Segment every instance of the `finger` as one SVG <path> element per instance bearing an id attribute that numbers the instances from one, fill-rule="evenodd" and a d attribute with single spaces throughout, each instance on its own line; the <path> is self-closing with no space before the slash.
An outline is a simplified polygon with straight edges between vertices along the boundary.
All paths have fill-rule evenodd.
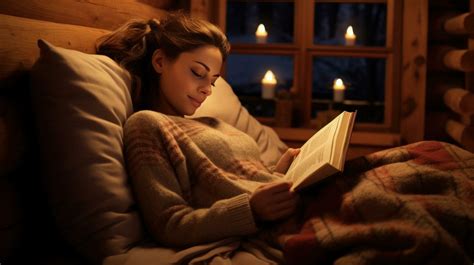
<path id="1" fill-rule="evenodd" d="M 290 188 L 292 184 L 291 182 L 274 182 L 268 187 L 274 195 L 280 192 L 289 191 Z"/>
<path id="2" fill-rule="evenodd" d="M 273 216 L 274 220 L 280 219 L 283 218 L 290 216 L 294 214 L 295 210 L 294 208 L 288 208 L 286 209 L 285 209 L 275 212 Z"/>
<path id="3" fill-rule="evenodd" d="M 291 192 L 286 191 L 288 192 L 281 192 L 274 194 L 273 193 L 272 201 L 275 203 L 279 203 L 284 202 L 289 200 L 293 200 L 297 198 L 299 196 Z"/>
<path id="4" fill-rule="evenodd" d="M 292 149 L 292 152 L 291 150 L 293 157 L 295 157 L 300 153 L 301 149 L 299 148 L 294 148 L 296 149 Z"/>
<path id="5" fill-rule="evenodd" d="M 296 200 L 288 200 L 286 201 L 285 201 L 275 205 L 274 210 L 279 211 L 289 208 L 296 208 L 298 201 Z"/>
<path id="6" fill-rule="evenodd" d="M 292 149 L 288 152 L 290 156 L 289 159 L 290 164 L 296 157 L 300 152 L 301 149 L 299 148 L 290 148 Z"/>

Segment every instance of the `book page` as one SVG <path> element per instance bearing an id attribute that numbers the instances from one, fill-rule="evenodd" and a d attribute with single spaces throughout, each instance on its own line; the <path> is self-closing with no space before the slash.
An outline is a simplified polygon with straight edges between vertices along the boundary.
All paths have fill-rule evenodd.
<path id="1" fill-rule="evenodd" d="M 296 179 L 306 177 L 324 164 L 332 162 L 333 152 L 336 142 L 337 130 L 341 120 L 342 115 L 340 115 L 320 130 L 307 141 L 301 148 L 300 152 L 291 165 L 286 174 L 286 178 L 292 182 L 296 182 Z"/>
<path id="2" fill-rule="evenodd" d="M 338 170 L 343 171 L 344 167 L 345 159 L 345 155 L 347 151 L 352 133 L 353 127 L 357 113 L 356 110 L 351 116 L 349 113 L 345 113 L 344 119 L 348 120 L 348 122 L 342 122 L 339 128 L 339 132 L 336 141 L 336 147 L 339 151 L 334 151 L 333 166 L 337 168 Z M 339 148 L 342 147 L 342 151 L 341 148 Z"/>

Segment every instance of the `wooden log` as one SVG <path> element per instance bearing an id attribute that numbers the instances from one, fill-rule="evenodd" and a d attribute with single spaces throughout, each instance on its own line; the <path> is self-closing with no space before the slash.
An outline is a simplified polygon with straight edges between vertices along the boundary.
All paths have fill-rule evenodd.
<path id="1" fill-rule="evenodd" d="M 95 42 L 97 38 L 109 32 L 110 31 L 79 26 L 41 21 L 0 14 L 0 52 L 0 80 L 8 76 L 17 71 L 26 70 L 30 68 L 39 55 L 39 50 L 37 46 L 37 40 L 42 37 L 55 45 L 88 53 L 95 53 Z"/>
<path id="2" fill-rule="evenodd" d="M 453 43 L 454 41 L 459 42 L 464 40 L 467 34 L 454 34 L 447 31 L 445 27 L 446 22 L 458 16 L 462 15 L 462 13 L 448 10 L 450 9 L 434 10 L 430 9 L 429 28 L 428 27 L 429 32 L 429 36 L 430 42 L 435 41 L 441 43 Z"/>
<path id="3" fill-rule="evenodd" d="M 146 19 L 163 17 L 166 13 L 165 9 L 172 8 L 171 0 L 156 0 L 152 1 L 136 0 L 117 0 L 113 1 L 105 0 L 92 0 L 88 1 L 78 0 L 59 0 L 49 1 L 27 0 L 0 0 L 0 13 L 8 15 L 47 21 L 65 24 L 79 25 L 83 26 L 113 30 L 128 20 L 134 18 L 139 18 Z"/>
<path id="4" fill-rule="evenodd" d="M 461 123 L 467 126 L 474 126 L 474 114 L 472 115 L 461 115 L 460 119 Z"/>
<path id="5" fill-rule="evenodd" d="M 448 120 L 446 124 L 446 128 L 445 129 L 448 135 L 449 135 L 464 148 L 472 152 L 474 152 L 474 127 L 469 127 L 465 125 L 454 120 Z"/>
<path id="6" fill-rule="evenodd" d="M 427 92 L 426 103 L 428 109 L 437 110 L 446 110 L 447 107 L 444 102 L 443 98 L 445 93 L 449 90 L 455 88 L 460 88 L 464 87 L 464 74 L 459 72 L 451 72 L 449 75 L 445 74 L 439 73 L 435 75 L 429 75 L 430 78 L 427 79 Z"/>
<path id="7" fill-rule="evenodd" d="M 402 40 L 401 69 L 401 74 L 402 78 L 400 82 L 401 89 L 400 94 L 401 98 L 400 131 L 403 143 L 409 143 L 419 141 L 424 138 L 425 118 L 425 106 L 427 61 L 428 17 L 428 12 L 429 0 L 422 0 L 420 1 L 404 1 L 402 13 L 403 22 L 402 26 L 403 36 Z"/>
<path id="8" fill-rule="evenodd" d="M 445 55 L 443 57 L 443 63 L 449 68 L 466 72 L 470 71 L 474 71 L 474 50 L 460 49 L 453 49 L 448 51 L 447 51 Z"/>
<path id="9" fill-rule="evenodd" d="M 428 47 L 428 51 L 427 62 L 428 72 L 436 71 L 437 72 L 452 72 L 452 69 L 448 68 L 444 63 L 444 57 L 449 51 L 454 50 L 455 50 L 455 48 L 450 46 L 444 45 L 431 45 Z"/>
<path id="10" fill-rule="evenodd" d="M 472 12 L 470 13 L 465 13 L 446 20 L 443 27 L 445 31 L 451 34 L 474 34 L 474 13 Z"/>
<path id="11" fill-rule="evenodd" d="M 459 88 L 453 88 L 446 91 L 443 96 L 444 102 L 451 110 L 459 114 L 464 115 L 469 115 L 474 114 L 474 94 L 465 89 Z"/>

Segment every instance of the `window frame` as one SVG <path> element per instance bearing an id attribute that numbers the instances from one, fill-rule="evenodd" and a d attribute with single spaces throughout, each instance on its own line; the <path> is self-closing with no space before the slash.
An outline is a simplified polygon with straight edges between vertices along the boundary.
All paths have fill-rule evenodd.
<path id="1" fill-rule="evenodd" d="M 385 113 L 386 117 L 383 125 L 373 124 L 364 124 L 356 126 L 351 139 L 352 144 L 368 146 L 393 146 L 403 143 L 423 140 L 424 132 L 426 81 L 426 69 L 428 10 L 428 0 L 293 0 L 256 0 L 262 2 L 295 2 L 294 42 L 290 44 L 232 44 L 232 53 L 268 53 L 295 52 L 294 72 L 294 82 L 295 92 L 298 97 L 294 111 L 296 117 L 302 117 L 303 121 L 299 123 L 300 127 L 282 128 L 273 127 L 280 137 L 287 142 L 302 142 L 308 139 L 315 131 L 310 125 L 311 121 L 311 96 L 305 104 L 304 96 L 311 87 L 307 85 L 311 71 L 307 70 L 313 59 L 307 59 L 309 53 L 314 53 L 332 51 L 336 53 L 378 53 L 387 54 L 387 61 L 391 61 L 386 67 L 386 81 L 391 77 L 390 85 L 386 87 L 385 100 L 391 99 L 391 110 Z M 387 34 L 385 47 L 353 47 L 313 45 L 314 3 L 387 3 Z M 190 15 L 207 19 L 220 27 L 225 33 L 226 25 L 226 5 L 228 0 L 190 0 Z M 272 126 L 273 120 L 263 119 L 263 123 Z M 249 0 L 230 0 L 244 2 Z M 309 32 L 305 38 L 303 32 Z M 310 20 L 312 23 L 303 23 Z"/>

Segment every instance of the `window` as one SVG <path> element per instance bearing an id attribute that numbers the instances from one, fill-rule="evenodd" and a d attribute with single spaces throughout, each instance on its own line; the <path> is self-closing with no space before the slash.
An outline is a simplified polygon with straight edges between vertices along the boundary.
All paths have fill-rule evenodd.
<path id="1" fill-rule="evenodd" d="M 231 54 L 226 64 L 226 78 L 249 112 L 268 125 L 274 125 L 276 103 L 281 92 L 290 92 L 294 102 L 292 111 L 293 127 L 320 128 L 328 119 L 327 115 L 333 115 L 343 110 L 358 110 L 357 123 L 361 128 L 388 129 L 396 127 L 392 119 L 394 102 L 399 100 L 393 90 L 394 84 L 394 55 L 397 51 L 398 44 L 394 42 L 394 25 L 398 23 L 394 19 L 396 0 L 364 1 L 318 0 L 310 1 L 257 1 L 227 0 L 225 9 L 226 13 L 225 31 L 232 45 Z M 269 70 L 277 81 L 270 95 L 263 79 Z M 345 90 L 335 92 L 335 81 L 339 82 Z"/>

